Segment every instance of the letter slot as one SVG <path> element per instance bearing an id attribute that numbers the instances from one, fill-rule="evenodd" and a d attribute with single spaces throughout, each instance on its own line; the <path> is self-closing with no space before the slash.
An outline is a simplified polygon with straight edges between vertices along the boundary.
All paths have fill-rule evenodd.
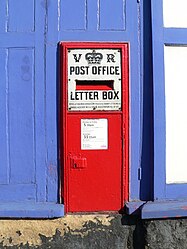
<path id="1" fill-rule="evenodd" d="M 97 80 L 99 81 L 94 80 L 90 81 L 84 80 L 85 81 L 81 80 L 76 80 L 76 90 L 113 90 L 114 81 L 112 80 Z"/>

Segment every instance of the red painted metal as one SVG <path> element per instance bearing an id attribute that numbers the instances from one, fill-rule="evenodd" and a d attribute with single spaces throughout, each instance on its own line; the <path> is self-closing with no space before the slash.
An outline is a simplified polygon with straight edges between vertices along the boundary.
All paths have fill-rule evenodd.
<path id="1" fill-rule="evenodd" d="M 65 212 L 84 212 L 107 211 L 120 211 L 124 206 L 125 201 L 128 201 L 129 185 L 129 62 L 128 51 L 129 47 L 128 43 L 73 43 L 60 43 L 60 52 L 61 64 L 60 71 L 61 75 L 60 94 L 61 98 L 60 105 L 60 159 L 62 166 L 62 196 L 65 206 Z M 121 50 L 122 59 L 122 63 L 121 67 L 122 71 L 122 111 L 114 111 L 68 111 L 67 104 L 67 59 L 68 49 L 73 48 L 116 48 Z M 109 146 L 107 150 L 81 150 L 81 119 L 101 119 L 103 118 L 108 120 L 108 142 Z M 92 90 L 92 84 L 88 84 L 88 90 L 90 86 Z M 107 83 L 104 87 L 110 87 Z"/>

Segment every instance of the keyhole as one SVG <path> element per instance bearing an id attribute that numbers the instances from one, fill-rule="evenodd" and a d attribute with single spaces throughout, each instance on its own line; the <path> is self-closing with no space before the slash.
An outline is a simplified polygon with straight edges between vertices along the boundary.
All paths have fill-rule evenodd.
<path id="1" fill-rule="evenodd" d="M 75 168 L 77 168 L 77 164 L 75 162 L 74 167 Z"/>

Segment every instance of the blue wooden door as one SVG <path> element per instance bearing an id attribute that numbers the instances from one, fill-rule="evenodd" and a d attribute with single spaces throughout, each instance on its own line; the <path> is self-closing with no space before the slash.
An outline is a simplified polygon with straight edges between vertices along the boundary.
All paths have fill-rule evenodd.
<path id="1" fill-rule="evenodd" d="M 187 195 L 187 180 L 186 167 L 187 163 L 186 156 L 186 142 L 187 138 L 186 129 L 186 119 L 187 115 L 186 110 L 186 80 L 187 40 L 186 1 L 178 1 L 156 0 L 152 0 L 152 19 L 153 41 L 153 68 L 154 90 L 154 175 L 154 199 L 184 199 Z"/>
<path id="2" fill-rule="evenodd" d="M 130 66 L 129 70 L 130 78 L 129 92 L 130 106 L 129 130 L 130 134 L 130 174 L 129 178 L 130 200 L 139 200 L 140 187 L 138 176 L 141 154 L 141 132 L 142 128 L 141 115 L 141 106 L 140 53 L 140 6 L 139 1 L 109 0 L 44 0 L 40 1 L 34 0 L 0 0 L 0 114 L 0 203 L 18 202 L 31 203 L 60 203 L 59 196 L 60 174 L 63 174 L 62 165 L 58 165 L 58 128 L 59 93 L 58 42 L 65 41 L 129 42 L 130 52 Z"/>
<path id="3" fill-rule="evenodd" d="M 45 4 L 34 0 L 20 0 L 16 1 L 12 0 L 2 0 L 0 3 L 0 73 L 1 77 L 0 82 L 0 166 L 0 202 L 25 201 L 42 201 L 46 200 L 46 191 L 45 176 L 46 172 L 45 137 L 45 113 L 45 84 L 44 67 L 45 63 L 44 50 L 45 8 Z"/>

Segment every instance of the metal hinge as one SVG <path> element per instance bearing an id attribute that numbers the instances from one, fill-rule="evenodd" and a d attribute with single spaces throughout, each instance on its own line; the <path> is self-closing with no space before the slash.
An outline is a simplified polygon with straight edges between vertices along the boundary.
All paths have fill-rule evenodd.
<path id="1" fill-rule="evenodd" d="M 141 180 L 142 178 L 142 168 L 138 168 L 138 180 Z"/>

